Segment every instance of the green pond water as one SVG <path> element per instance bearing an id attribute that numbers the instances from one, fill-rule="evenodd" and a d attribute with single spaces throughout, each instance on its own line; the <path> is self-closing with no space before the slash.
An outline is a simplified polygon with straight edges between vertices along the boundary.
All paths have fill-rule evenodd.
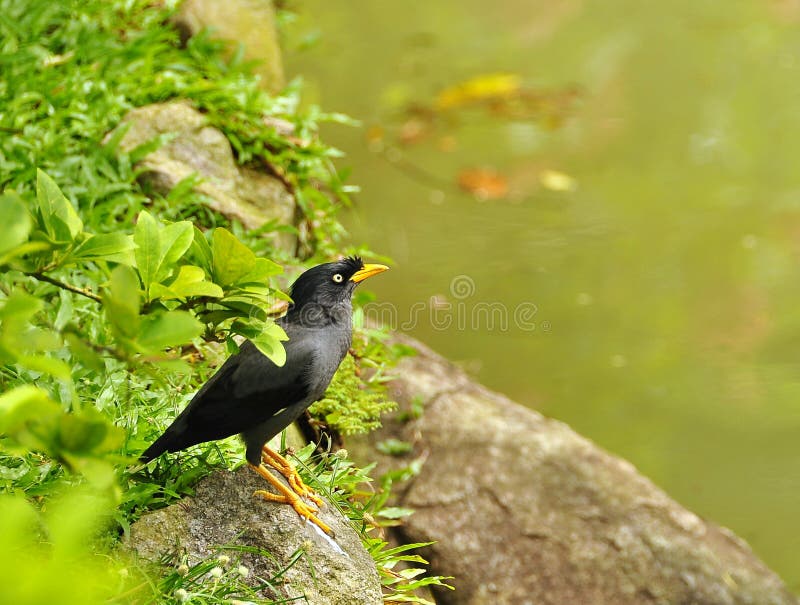
<path id="1" fill-rule="evenodd" d="M 339 166 L 352 168 L 351 182 L 362 187 L 347 221 L 355 239 L 396 261 L 392 271 L 369 283 L 382 305 L 381 315 L 469 369 L 482 382 L 524 404 L 567 423 L 608 450 L 627 459 L 689 509 L 737 531 L 796 591 L 800 589 L 800 68 L 800 11 L 796 3 L 776 1 L 546 1 L 330 2 L 307 0 L 287 39 L 288 72 L 306 77 L 310 100 L 363 121 L 363 127 L 328 126 L 325 137 L 347 153 Z M 556 93 L 574 87 L 579 91 L 564 123 L 550 129 L 533 115 L 465 107 L 419 129 L 427 137 L 404 145 L 397 141 L 411 104 L 431 106 L 441 90 L 483 74 L 516 73 L 524 90 Z M 472 168 L 494 168 L 509 194 L 482 201 L 458 188 L 459 173 Z M 415 140 L 413 122 L 404 133 Z"/>

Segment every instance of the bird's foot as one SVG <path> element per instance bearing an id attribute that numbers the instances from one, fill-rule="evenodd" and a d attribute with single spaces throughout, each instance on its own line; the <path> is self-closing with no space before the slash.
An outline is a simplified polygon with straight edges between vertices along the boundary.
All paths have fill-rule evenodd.
<path id="1" fill-rule="evenodd" d="M 258 496 L 270 502 L 285 503 L 290 505 L 300 517 L 315 524 L 327 534 L 335 538 L 333 530 L 316 515 L 318 511 L 302 500 L 301 495 L 297 493 L 293 488 L 288 486 L 275 476 L 262 464 L 258 466 L 251 465 L 252 469 L 269 482 L 272 487 L 276 489 L 278 493 L 272 493 L 265 490 L 258 490 L 254 492 L 254 496 Z"/>
<path id="2" fill-rule="evenodd" d="M 315 493 L 313 489 L 306 485 L 288 460 L 280 454 L 269 448 L 265 445 L 262 449 L 262 460 L 265 465 L 273 467 L 284 476 L 294 491 L 301 497 L 310 500 L 320 508 L 324 506 L 324 501 Z"/>

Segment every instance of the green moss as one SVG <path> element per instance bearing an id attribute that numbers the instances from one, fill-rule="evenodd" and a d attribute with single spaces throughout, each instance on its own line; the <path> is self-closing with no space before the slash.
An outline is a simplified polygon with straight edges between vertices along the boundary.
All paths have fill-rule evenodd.
<path id="1" fill-rule="evenodd" d="M 380 427 L 380 414 L 397 408 L 396 402 L 389 400 L 382 391 L 371 388 L 360 379 L 355 359 L 351 355 L 347 355 L 337 371 L 323 399 L 313 404 L 309 410 L 312 416 L 322 421 L 330 428 L 342 435 L 364 433 Z"/>

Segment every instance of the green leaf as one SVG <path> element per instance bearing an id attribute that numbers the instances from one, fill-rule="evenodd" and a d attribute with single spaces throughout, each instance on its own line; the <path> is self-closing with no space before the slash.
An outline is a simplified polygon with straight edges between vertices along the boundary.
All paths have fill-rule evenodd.
<path id="1" fill-rule="evenodd" d="M 136 245 L 135 256 L 136 263 L 145 293 L 145 297 L 149 300 L 149 287 L 156 279 L 161 257 L 161 252 L 159 227 L 156 221 L 148 212 L 143 210 L 139 213 L 133 238 Z"/>
<path id="2" fill-rule="evenodd" d="M 413 450 L 413 446 L 410 442 L 397 439 L 392 437 L 385 440 L 381 441 L 376 444 L 376 449 L 382 453 L 389 455 L 398 456 L 405 455 Z"/>
<path id="3" fill-rule="evenodd" d="M 137 341 L 142 347 L 153 350 L 160 350 L 168 347 L 186 344 L 201 334 L 204 326 L 190 313 L 183 311 L 169 311 L 155 315 L 149 315 L 142 318 L 141 325 Z"/>
<path id="4" fill-rule="evenodd" d="M 100 356 L 87 344 L 77 335 L 73 333 L 67 332 L 64 337 L 72 357 L 86 367 L 97 372 L 102 372 L 105 366 Z"/>
<path id="5" fill-rule="evenodd" d="M 109 287 L 102 295 L 103 304 L 109 321 L 117 334 L 131 339 L 136 336 L 139 326 L 140 293 L 138 280 L 133 269 L 125 265 L 120 265 L 112 271 Z"/>
<path id="6" fill-rule="evenodd" d="M 37 183 L 36 187 L 37 199 L 44 223 L 48 233 L 55 240 L 61 242 L 73 241 L 83 228 L 83 223 L 72 205 L 63 194 L 55 182 L 42 169 L 37 169 Z"/>
<path id="7" fill-rule="evenodd" d="M 12 442 L 27 449 L 40 450 L 57 459 L 68 462 L 71 468 L 83 470 L 84 474 L 97 470 L 90 459 L 117 449 L 124 443 L 125 431 L 113 425 L 102 414 L 90 407 L 79 413 L 66 413 L 41 389 L 30 386 L 23 386 L 0 396 L 0 433 L 10 438 Z"/>
<path id="8" fill-rule="evenodd" d="M 65 450 L 75 455 L 86 456 L 104 453 L 120 447 L 124 441 L 125 434 L 123 429 L 113 426 L 98 412 L 88 406 L 81 414 L 63 414 L 60 419 L 59 427 L 59 445 Z"/>
<path id="9" fill-rule="evenodd" d="M 337 424 L 340 420 L 342 415 L 341 411 L 337 411 L 329 413 L 325 417 L 325 422 L 329 425 L 333 425 Z"/>
<path id="10" fill-rule="evenodd" d="M 253 284 L 265 286 L 271 277 L 283 272 L 283 268 L 275 262 L 265 258 L 256 258 L 254 267 L 251 271 L 237 280 L 237 284 Z"/>
<path id="11" fill-rule="evenodd" d="M 32 229 L 32 223 L 30 214 L 27 208 L 19 197 L 15 195 L 6 194 L 0 196 L 0 226 L 2 226 L 3 236 L 0 240 L 0 253 L 8 251 L 26 242 Z"/>
<path id="12" fill-rule="evenodd" d="M 113 255 L 115 262 L 120 254 L 135 249 L 135 244 L 131 237 L 122 233 L 109 233 L 107 234 L 93 235 L 80 244 L 72 253 L 72 257 L 87 260 L 95 260 L 99 259 L 108 260 Z"/>
<path id="13" fill-rule="evenodd" d="M 194 237 L 192 224 L 188 220 L 163 226 L 146 211 L 142 211 L 139 216 L 134 234 L 134 242 L 137 247 L 135 254 L 136 264 L 142 280 L 146 301 L 153 299 L 152 286 L 168 278 L 174 270 L 177 262 L 191 246 Z"/>
<path id="14" fill-rule="evenodd" d="M 289 337 L 286 333 L 281 326 L 273 322 L 268 324 L 265 330 L 265 333 L 268 334 L 279 341 L 288 341 Z"/>
<path id="15" fill-rule="evenodd" d="M 117 154 L 119 146 L 125 136 L 132 126 L 133 122 L 123 122 L 111 132 L 111 136 L 106 140 L 104 142 L 104 150 L 109 153 L 109 155 L 113 156 Z"/>
<path id="16" fill-rule="evenodd" d="M 223 290 L 217 284 L 207 281 L 205 272 L 199 267 L 188 265 L 182 265 L 174 281 L 168 285 L 158 284 L 153 284 L 151 291 L 151 297 L 166 300 L 202 296 L 221 298 L 224 294 Z"/>
<path id="17" fill-rule="evenodd" d="M 0 254 L 0 266 L 10 263 L 13 259 L 30 254 L 49 250 L 52 248 L 52 244 L 46 241 L 28 241 L 8 251 L 4 254 Z M 30 270 L 27 268 L 23 268 L 20 270 Z"/>
<path id="18" fill-rule="evenodd" d="M 377 516 L 388 519 L 398 519 L 410 516 L 414 513 L 414 510 L 409 508 L 395 507 L 387 507 L 377 512 Z"/>
<path id="19" fill-rule="evenodd" d="M 215 311 L 202 312 L 200 316 L 203 322 L 211 324 L 215 326 L 229 319 L 240 316 L 240 312 L 229 310 L 213 310 Z"/>
<path id="20" fill-rule="evenodd" d="M 129 151 L 128 152 L 131 162 L 135 164 L 167 143 L 176 137 L 177 133 L 163 133 L 152 138 L 138 145 Z"/>
<path id="21" fill-rule="evenodd" d="M 29 422 L 50 415 L 61 412 L 59 406 L 41 389 L 28 384 L 11 390 L 0 396 L 0 434 L 13 436 Z"/>
<path id="22" fill-rule="evenodd" d="M 251 338 L 251 341 L 257 348 L 261 352 L 278 366 L 281 367 L 285 364 L 286 358 L 286 351 L 281 342 L 289 339 L 284 330 L 278 324 L 271 323 L 266 325 L 264 330 L 257 336 Z"/>
<path id="23" fill-rule="evenodd" d="M 71 367 L 64 362 L 58 359 L 41 355 L 20 355 L 17 359 L 17 363 L 23 367 L 47 374 L 51 375 L 62 380 L 71 380 Z"/>
<path id="24" fill-rule="evenodd" d="M 193 227 L 194 231 L 194 235 L 192 243 L 190 247 L 190 253 L 199 264 L 209 275 L 213 275 L 213 254 L 208 242 L 203 232 L 196 227 Z"/>
<path id="25" fill-rule="evenodd" d="M 256 264 L 256 258 L 253 252 L 226 229 L 220 227 L 214 230 L 212 238 L 213 274 L 215 282 L 223 286 L 229 286 L 235 283 L 254 269 Z"/>
<path id="26" fill-rule="evenodd" d="M 159 265 L 155 280 L 159 282 L 168 277 L 172 272 L 176 263 L 185 253 L 189 248 L 193 240 L 193 226 L 188 220 L 167 225 L 160 232 L 160 254 Z"/>
<path id="27" fill-rule="evenodd" d="M 8 297 L 2 307 L 0 307 L 0 319 L 7 321 L 12 320 L 19 322 L 25 322 L 43 308 L 44 302 L 40 299 L 30 295 L 16 288 Z"/>

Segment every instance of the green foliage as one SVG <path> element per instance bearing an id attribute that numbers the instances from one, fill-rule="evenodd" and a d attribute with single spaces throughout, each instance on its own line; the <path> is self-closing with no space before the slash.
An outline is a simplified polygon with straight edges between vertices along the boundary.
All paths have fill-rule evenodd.
<path id="1" fill-rule="evenodd" d="M 86 232 L 81 218 L 53 180 L 40 169 L 37 173 L 36 200 L 29 202 L 20 196 L 15 197 L 11 216 L 17 245 L 6 252 L 5 262 L 0 265 L 67 289 L 72 286 L 51 277 L 51 273 L 69 268 L 78 271 L 92 282 L 91 290 L 72 289 L 102 303 L 116 346 L 115 353 L 123 359 L 135 354 L 154 354 L 166 348 L 188 344 L 203 332 L 211 339 L 221 332 L 229 337 L 235 334 L 251 337 L 262 352 L 281 365 L 286 359 L 281 343 L 287 336 L 262 311 L 276 296 L 287 297 L 269 285 L 269 279 L 283 270 L 269 259 L 259 258 L 230 232 L 220 227 L 214 229 L 210 246 L 204 234 L 187 221 L 163 223 L 144 210 L 140 212 L 132 235 L 123 230 L 97 235 Z M 21 307 L 23 318 L 42 304 L 34 298 L 29 304 L 16 303 L 11 307 Z M 27 241 L 21 237 L 30 224 Z M 92 293 L 103 288 L 102 296 Z"/>
<path id="2" fill-rule="evenodd" d="M 388 400 L 382 392 L 367 388 L 358 375 L 355 359 L 348 354 L 338 369 L 323 399 L 313 404 L 309 410 L 312 416 L 319 418 L 331 429 L 343 435 L 367 432 L 380 426 L 380 415 L 397 407 L 395 402 Z"/>
<path id="3" fill-rule="evenodd" d="M 91 605 L 107 603 L 126 589 L 122 565 L 97 550 L 94 538 L 107 520 L 113 505 L 112 500 L 86 488 L 72 488 L 53 500 L 43 513 L 20 496 L 0 494 L 0 534 L 3 546 L 0 550 L 0 602 L 22 604 L 56 603 L 66 605 Z"/>
<path id="4" fill-rule="evenodd" d="M 343 116 L 299 107 L 299 83 L 270 96 L 238 59 L 223 61 L 220 44 L 200 34 L 181 47 L 168 19 L 172 5 L 135 0 L 67 2 L 0 0 L 0 226 L 0 502 L 0 602 L 96 603 L 132 596 L 143 602 L 176 602 L 191 595 L 193 602 L 219 603 L 232 597 L 261 602 L 230 568 L 209 580 L 214 561 L 203 561 L 179 574 L 173 567 L 159 578 L 147 569 L 131 588 L 120 553 L 105 548 L 145 510 L 165 505 L 191 492 L 193 485 L 209 471 L 241 461 L 241 445 L 234 439 L 197 446 L 182 454 L 180 464 L 165 456 L 147 468 L 132 469 L 129 464 L 175 416 L 235 345 L 234 336 L 246 336 L 277 363 L 285 362 L 284 335 L 269 310 L 286 296 L 273 284 L 285 264 L 298 262 L 273 248 L 261 234 L 291 228 L 268 224 L 252 233 L 210 211 L 194 191 L 197 177 L 186 178 L 164 199 L 139 186 L 136 162 L 165 142 L 163 136 L 126 153 L 118 147 L 126 129 L 118 127 L 123 116 L 134 107 L 175 98 L 186 99 L 228 136 L 240 163 L 270 167 L 294 193 L 304 215 L 299 233 L 301 255 L 324 257 L 340 250 L 343 230 L 333 215 L 350 191 L 330 162 L 339 153 L 318 141 L 318 126 L 325 121 L 348 122 Z M 363 430 L 376 423 L 378 413 L 392 405 L 383 398 L 381 385 L 396 353 L 383 345 L 377 332 L 363 332 L 354 345 L 358 357 L 340 371 L 328 401 L 340 430 Z M 366 535 L 369 528 L 397 524 L 409 511 L 386 507 L 388 482 L 378 496 L 361 493 L 370 473 L 335 455 L 311 462 L 311 447 L 304 452 L 309 483 L 330 495 Z M 341 413 L 347 396 L 347 408 L 365 406 L 352 415 Z M 356 374 L 356 367 L 371 374 L 365 382 Z"/>
<path id="5" fill-rule="evenodd" d="M 61 342 L 57 334 L 50 330 L 32 325 L 31 320 L 44 306 L 43 301 L 18 289 L 14 289 L 5 299 L 0 306 L 0 363 L 17 365 L 35 371 L 47 373 L 63 380 L 70 380 L 70 368 L 64 362 L 45 353 L 59 347 Z"/>
<path id="6" fill-rule="evenodd" d="M 410 453 L 414 446 L 408 442 L 399 440 L 395 438 L 390 438 L 376 444 L 376 449 L 382 453 L 389 455 L 398 456 L 404 455 Z"/>
<path id="7" fill-rule="evenodd" d="M 452 586 L 445 583 L 452 577 L 434 576 L 422 576 L 428 571 L 423 567 L 411 567 L 408 563 L 416 563 L 424 566 L 428 561 L 412 551 L 431 545 L 431 542 L 406 544 L 392 548 L 388 548 L 388 543 L 380 539 L 366 540 L 365 545 L 373 558 L 376 562 L 383 587 L 389 593 L 385 598 L 385 602 L 392 603 L 418 603 L 422 605 L 434 605 L 433 602 L 417 595 L 415 591 L 433 586 L 453 590 Z"/>
<path id="8" fill-rule="evenodd" d="M 271 167 L 295 194 L 306 217 L 300 235 L 305 253 L 327 255 L 337 251 L 344 231 L 334 217 L 337 206 L 348 203 L 348 188 L 330 161 L 341 153 L 319 141 L 318 129 L 321 122 L 349 122 L 345 116 L 324 113 L 314 106 L 300 110 L 300 82 L 293 83 L 277 96 L 260 89 L 258 79 L 238 56 L 229 61 L 222 60 L 222 43 L 203 35 L 195 36 L 181 49 L 178 32 L 168 22 L 176 2 L 154 4 L 143 0 L 98 0 L 55 2 L 47 0 L 0 0 L 0 108 L 0 188 L 24 193 L 34 184 L 37 167 L 51 175 L 80 210 L 88 210 L 99 233 L 114 229 L 117 220 L 129 222 L 144 204 L 153 202 L 165 218 L 185 215 L 187 207 L 208 218 L 200 196 L 189 188 L 172 192 L 170 201 L 148 198 L 136 183 L 136 161 L 165 142 L 159 138 L 124 154 L 118 147 L 126 129 L 114 130 L 129 109 L 181 97 L 205 113 L 210 123 L 227 134 L 240 163 Z M 56 214 L 48 235 L 58 238 L 77 226 L 74 215 Z"/>
<path id="9" fill-rule="evenodd" d="M 90 481 L 107 486 L 113 483 L 113 469 L 110 463 L 110 454 L 119 450 L 124 440 L 124 431 L 112 424 L 94 408 L 88 407 L 78 412 L 67 413 L 42 390 L 27 384 L 0 395 L 0 435 L 5 435 L 7 452 L 25 455 L 31 450 L 43 453 L 72 469 L 81 471 Z"/>

